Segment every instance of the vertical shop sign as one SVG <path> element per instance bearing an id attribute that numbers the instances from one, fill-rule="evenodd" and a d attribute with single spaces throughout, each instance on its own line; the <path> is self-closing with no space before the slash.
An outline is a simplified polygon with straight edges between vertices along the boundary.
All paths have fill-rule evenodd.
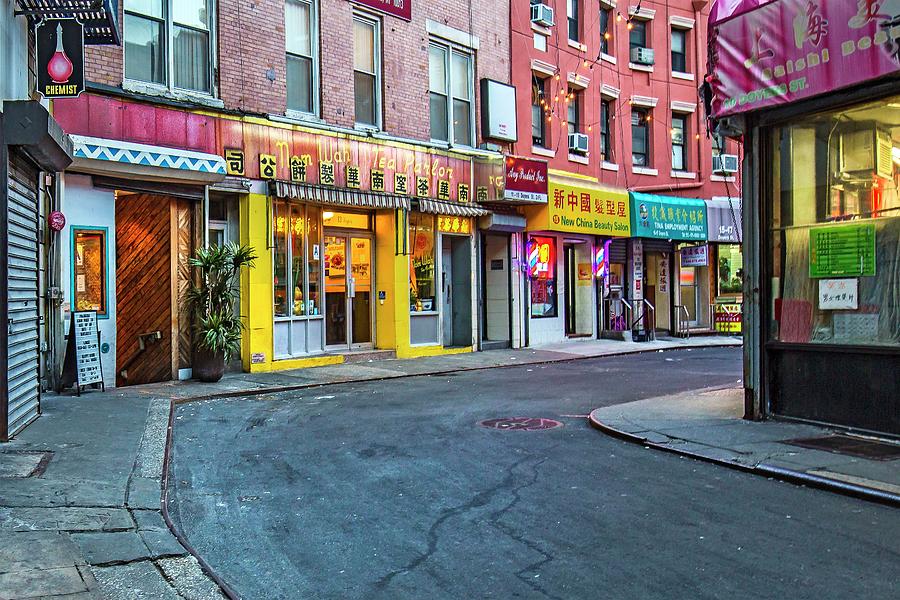
<path id="1" fill-rule="evenodd" d="M 46 19 L 36 29 L 37 91 L 47 98 L 73 98 L 79 96 L 84 90 L 84 26 L 75 19 Z"/>

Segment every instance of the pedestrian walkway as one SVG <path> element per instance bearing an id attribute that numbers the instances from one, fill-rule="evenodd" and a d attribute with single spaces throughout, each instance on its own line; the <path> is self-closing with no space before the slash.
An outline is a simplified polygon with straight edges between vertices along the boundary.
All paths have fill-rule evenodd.
<path id="1" fill-rule="evenodd" d="M 42 597 L 75 599 L 102 598 L 195 599 L 222 598 L 222 593 L 166 525 L 160 508 L 167 429 L 172 402 L 221 396 L 253 395 L 328 384 L 433 374 L 681 348 L 740 344 L 740 337 L 717 337 L 691 340 L 674 339 L 645 343 L 631 343 L 603 340 L 574 341 L 533 349 L 492 351 L 417 359 L 392 359 L 261 374 L 230 374 L 214 385 L 190 381 L 146 385 L 82 394 L 45 395 L 42 401 L 43 415 L 12 441 L 0 446 L 0 600 L 16 600 Z"/>
<path id="2" fill-rule="evenodd" d="M 743 419 L 743 388 L 695 391 L 673 396 L 649 399 L 597 409 L 590 414 L 592 424 L 606 433 L 651 447 L 764 475 L 900 506 L 900 443 L 846 434 L 829 428 L 789 421 L 777 420 L 754 422 Z"/>

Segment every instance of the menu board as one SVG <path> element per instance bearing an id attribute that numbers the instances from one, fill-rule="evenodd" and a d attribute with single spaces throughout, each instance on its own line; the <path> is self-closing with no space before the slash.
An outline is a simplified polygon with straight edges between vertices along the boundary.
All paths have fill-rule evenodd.
<path id="1" fill-rule="evenodd" d="M 810 229 L 809 250 L 809 274 L 811 278 L 826 278 L 840 276 L 874 276 L 876 271 L 875 244 L 875 225 L 871 223 L 818 227 Z"/>
<path id="2" fill-rule="evenodd" d="M 77 375 L 77 382 L 79 386 L 83 386 L 102 382 L 102 375 L 100 359 L 99 339 L 97 325 L 97 313 L 93 311 L 72 312 L 72 325 L 74 337 Z"/>

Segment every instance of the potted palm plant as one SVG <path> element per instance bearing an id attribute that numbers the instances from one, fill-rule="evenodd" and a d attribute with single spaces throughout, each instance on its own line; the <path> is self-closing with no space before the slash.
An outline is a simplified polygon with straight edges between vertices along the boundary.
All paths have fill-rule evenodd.
<path id="1" fill-rule="evenodd" d="M 189 265 L 196 270 L 198 284 L 191 287 L 187 293 L 194 320 L 194 349 L 193 376 L 203 382 L 217 382 L 224 376 L 226 362 L 240 353 L 240 342 L 243 324 L 235 309 L 239 298 L 238 284 L 240 269 L 253 267 L 256 256 L 251 248 L 231 242 L 221 246 L 215 245 L 198 249 L 195 256 L 189 259 Z"/>

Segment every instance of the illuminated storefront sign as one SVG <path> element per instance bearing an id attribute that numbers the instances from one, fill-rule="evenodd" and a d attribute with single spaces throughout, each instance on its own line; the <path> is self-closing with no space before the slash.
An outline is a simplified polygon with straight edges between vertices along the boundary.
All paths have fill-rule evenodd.
<path id="1" fill-rule="evenodd" d="M 555 181 L 551 178 L 549 185 L 549 202 L 529 216 L 527 229 L 532 230 L 555 231 L 619 237 L 626 237 L 631 235 L 629 198 L 627 192 L 590 185 L 569 185 Z"/>

